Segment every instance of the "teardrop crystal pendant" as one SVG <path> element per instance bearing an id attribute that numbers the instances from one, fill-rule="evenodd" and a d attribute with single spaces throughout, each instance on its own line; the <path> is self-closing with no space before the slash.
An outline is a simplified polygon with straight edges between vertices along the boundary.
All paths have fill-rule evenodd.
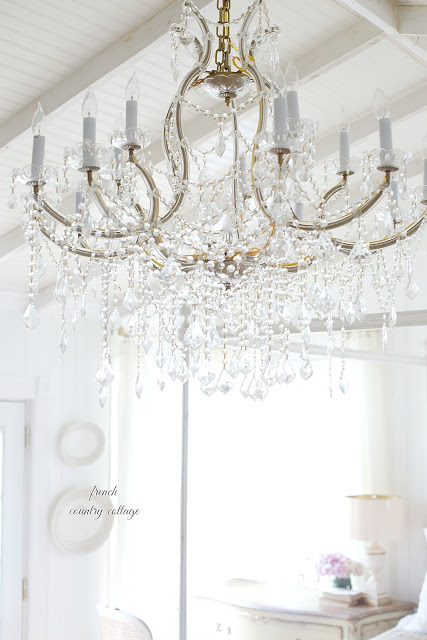
<path id="1" fill-rule="evenodd" d="M 104 358 L 96 373 L 96 380 L 103 386 L 108 386 L 113 381 L 114 377 L 114 373 L 109 360 L 106 356 Z"/>
<path id="2" fill-rule="evenodd" d="M 143 388 L 143 384 L 142 377 L 140 373 L 138 373 L 138 374 L 135 385 L 135 391 L 138 398 L 139 399 L 140 399 L 142 394 Z"/>
<path id="3" fill-rule="evenodd" d="M 396 326 L 397 322 L 397 313 L 395 308 L 394 305 L 391 308 L 389 316 L 389 326 L 390 328 L 394 328 Z"/>
<path id="4" fill-rule="evenodd" d="M 115 307 L 109 318 L 109 324 L 111 329 L 116 330 L 120 328 L 121 322 L 121 318 L 119 310 L 117 306 L 115 306 Z"/>
<path id="5" fill-rule="evenodd" d="M 418 295 L 419 291 L 419 287 L 416 282 L 412 275 L 405 290 L 406 295 L 409 299 L 413 299 Z"/>
<path id="6" fill-rule="evenodd" d="M 344 394 L 346 393 L 349 387 L 349 384 L 347 376 L 345 370 L 345 368 L 343 368 L 340 375 L 339 382 L 339 387 L 340 391 Z"/>
<path id="7" fill-rule="evenodd" d="M 189 375 L 189 370 L 187 364 L 185 360 L 183 360 L 177 377 L 178 377 L 179 381 L 184 384 L 184 383 L 188 381 L 190 374 Z"/>
<path id="8" fill-rule="evenodd" d="M 131 312 L 135 310 L 138 306 L 138 300 L 133 289 L 129 288 L 128 288 L 125 294 L 123 301 L 123 305 L 127 310 Z"/>
<path id="9" fill-rule="evenodd" d="M 17 198 L 14 192 L 9 197 L 7 203 L 8 208 L 11 209 L 15 209 L 17 205 Z"/>
<path id="10" fill-rule="evenodd" d="M 313 371 L 311 363 L 308 359 L 306 362 L 305 360 L 300 368 L 300 374 L 304 380 L 308 380 L 313 374 Z"/>
<path id="11" fill-rule="evenodd" d="M 277 379 L 280 384 L 282 383 L 289 384 L 294 380 L 296 375 L 294 370 L 288 358 L 280 358 L 277 368 Z"/>
<path id="12" fill-rule="evenodd" d="M 215 151 L 218 156 L 221 157 L 224 155 L 226 149 L 226 145 L 224 137 L 224 136 L 221 131 L 218 136 L 215 148 Z"/>
<path id="13" fill-rule="evenodd" d="M 66 351 L 68 344 L 68 343 L 65 330 L 62 330 L 59 343 L 59 347 L 61 355 L 64 355 Z"/>
<path id="14" fill-rule="evenodd" d="M 233 385 L 233 380 L 225 368 L 224 368 L 221 373 L 219 378 L 217 382 L 217 388 L 224 394 L 226 394 L 232 389 Z"/>
<path id="15" fill-rule="evenodd" d="M 385 351 L 387 347 L 388 339 L 387 327 L 385 323 L 384 323 L 382 327 L 382 350 Z"/>
<path id="16" fill-rule="evenodd" d="M 107 389 L 103 386 L 101 384 L 98 390 L 98 403 L 102 409 L 104 407 L 108 399 L 108 394 Z"/>
<path id="17" fill-rule="evenodd" d="M 40 318 L 35 307 L 32 301 L 27 307 L 23 315 L 23 323 L 29 330 L 33 330 L 40 322 Z"/>

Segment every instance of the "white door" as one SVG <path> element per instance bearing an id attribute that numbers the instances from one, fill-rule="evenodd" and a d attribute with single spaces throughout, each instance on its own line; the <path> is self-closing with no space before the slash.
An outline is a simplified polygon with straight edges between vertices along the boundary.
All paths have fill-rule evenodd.
<path id="1" fill-rule="evenodd" d="M 22 636 L 23 576 L 23 524 L 24 502 L 25 418 L 25 404 L 18 402 L 0 402 L 0 577 L 0 640 L 20 640 Z"/>

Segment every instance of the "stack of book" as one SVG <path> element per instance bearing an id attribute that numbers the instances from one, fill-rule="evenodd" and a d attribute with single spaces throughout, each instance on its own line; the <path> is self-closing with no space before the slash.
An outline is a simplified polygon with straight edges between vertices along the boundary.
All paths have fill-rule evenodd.
<path id="1" fill-rule="evenodd" d="M 357 591 L 337 588 L 331 588 L 326 591 L 322 591 L 320 595 L 320 604 L 331 607 L 351 607 L 360 603 L 362 599 L 363 595 L 362 593 Z"/>

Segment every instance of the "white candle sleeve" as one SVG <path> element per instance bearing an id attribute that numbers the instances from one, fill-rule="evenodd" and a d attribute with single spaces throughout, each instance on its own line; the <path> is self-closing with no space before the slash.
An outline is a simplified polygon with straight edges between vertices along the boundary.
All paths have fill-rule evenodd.
<path id="1" fill-rule="evenodd" d="M 392 134 L 391 119 L 387 117 L 378 119 L 379 124 L 380 148 L 389 151 L 393 151 Z"/>
<path id="2" fill-rule="evenodd" d="M 40 167 L 44 164 L 45 142 L 45 136 L 39 136 L 33 136 L 32 161 L 32 173 L 38 174 Z"/>
<path id="3" fill-rule="evenodd" d="M 96 118 L 88 116 L 83 118 L 83 140 L 90 140 L 94 145 L 96 142 Z"/>
<path id="4" fill-rule="evenodd" d="M 138 101 L 136 100 L 126 100 L 126 130 L 130 129 L 133 130 L 137 129 L 137 125 Z"/>
<path id="5" fill-rule="evenodd" d="M 299 102 L 298 95 L 298 91 L 288 91 L 286 95 L 287 103 L 288 117 L 294 121 L 290 124 L 295 124 L 300 118 Z"/>
<path id="6" fill-rule="evenodd" d="M 350 157 L 350 151 L 349 132 L 345 131 L 341 131 L 339 134 L 339 152 L 340 170 L 343 171 L 347 170 L 347 163 Z"/>
<path id="7" fill-rule="evenodd" d="M 279 96 L 274 99 L 273 106 L 274 134 L 286 134 L 288 130 L 287 123 L 287 119 L 288 115 L 287 110 L 287 101 L 285 96 Z"/>

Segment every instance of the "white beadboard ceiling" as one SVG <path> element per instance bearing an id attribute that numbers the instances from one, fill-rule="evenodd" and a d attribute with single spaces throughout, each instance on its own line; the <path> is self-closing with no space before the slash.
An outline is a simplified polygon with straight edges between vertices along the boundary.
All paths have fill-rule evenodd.
<path id="1" fill-rule="evenodd" d="M 98 140 L 106 142 L 117 115 L 125 108 L 124 91 L 130 75 L 137 70 L 141 88 L 139 127 L 153 131 L 153 156 L 157 159 L 163 118 L 175 91 L 169 60 L 168 16 L 179 14 L 179 3 L 160 0 L 67 0 L 1 0 L 0 5 L 0 128 L 7 133 L 9 125 L 18 133 L 0 149 L 0 237 L 8 233 L 14 238 L 9 249 L 16 249 L 0 257 L 0 289 L 25 291 L 27 250 L 16 242 L 19 232 L 12 234 L 20 224 L 20 211 L 7 209 L 11 169 L 29 164 L 31 151 L 30 114 L 17 124 L 16 117 L 41 96 L 52 96 L 55 108 L 48 116 L 46 162 L 61 165 L 63 148 L 81 139 L 81 104 L 86 86 L 82 80 L 90 69 L 97 72 L 94 87 L 98 102 Z M 421 166 L 418 147 L 427 125 L 427 108 L 420 104 L 420 93 L 424 85 L 427 105 L 427 51 L 413 46 L 413 39 L 404 40 L 384 30 L 383 0 L 371 0 L 369 16 L 363 9 L 367 2 L 351 0 L 270 0 L 271 23 L 281 26 L 281 56 L 284 66 L 291 58 L 301 63 L 303 79 L 300 94 L 302 115 L 319 122 L 318 147 L 322 160 L 335 153 L 337 107 L 343 104 L 351 121 L 355 123 L 352 133 L 352 156 L 376 145 L 376 121 L 371 107 L 376 86 L 381 86 L 398 110 L 402 104 L 409 108 L 405 118 L 400 112 L 394 127 L 395 145 L 414 153 L 416 169 L 411 174 L 414 181 Z M 128 62 L 119 56 L 115 70 L 112 55 L 128 45 L 139 28 L 152 19 L 165 27 L 155 42 L 149 42 L 138 51 L 131 50 Z M 192 111 L 186 115 L 188 136 L 201 130 L 200 115 Z M 216 20 L 216 2 L 203 2 L 203 12 L 212 20 Z M 248 0 L 232 0 L 233 16 L 240 15 L 248 5 Z M 256 119 L 256 108 L 242 119 L 243 128 L 251 126 Z M 427 0 L 400 0 L 397 5 L 427 5 Z M 46 287 L 54 280 L 54 271 L 49 269 L 43 280 Z M 182 56 L 181 65 L 184 71 L 190 60 Z M 423 35 L 419 42 L 427 42 Z M 61 95 L 67 96 L 61 104 Z"/>

